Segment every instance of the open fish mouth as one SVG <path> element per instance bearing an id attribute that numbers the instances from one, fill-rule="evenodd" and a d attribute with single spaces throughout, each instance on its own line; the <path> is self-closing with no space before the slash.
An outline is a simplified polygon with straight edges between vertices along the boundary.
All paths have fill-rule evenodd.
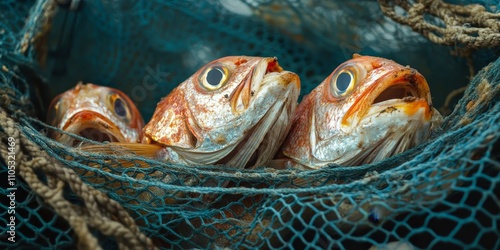
<path id="1" fill-rule="evenodd" d="M 342 123 L 350 127 L 350 133 L 360 135 L 355 139 L 357 148 L 338 158 L 337 163 L 349 165 L 360 165 L 370 162 L 376 162 L 407 150 L 421 144 L 430 136 L 430 132 L 434 126 L 438 126 L 442 122 L 442 117 L 432 106 L 429 86 L 422 75 L 413 69 L 407 67 L 401 69 L 393 70 L 386 73 L 359 96 L 359 100 L 351 107 L 343 118 Z"/>
<path id="2" fill-rule="evenodd" d="M 430 121 L 433 111 L 429 87 L 424 77 L 414 69 L 408 68 L 402 69 L 394 70 L 387 73 L 382 77 L 378 79 L 376 84 L 367 89 L 347 112 L 342 121 L 345 125 L 350 123 L 357 124 L 365 117 L 383 112 L 390 112 L 396 110 L 404 112 L 407 116 L 414 116 L 419 110 L 423 110 L 423 120 Z"/>
<path id="3" fill-rule="evenodd" d="M 89 111 L 82 111 L 71 116 L 63 127 L 66 132 L 72 133 L 91 140 L 99 142 L 125 142 L 126 140 L 117 126 L 104 116 L 98 113 Z M 58 139 L 61 143 L 75 147 L 82 143 L 82 141 L 74 137 L 62 133 Z"/>
<path id="4" fill-rule="evenodd" d="M 119 139 L 114 135 L 110 133 L 107 133 L 95 128 L 84 128 L 78 132 L 78 136 L 79 135 L 88 139 L 96 141 L 103 142 L 107 141 L 110 142 L 119 142 Z"/>
<path id="5" fill-rule="evenodd" d="M 80 129 L 75 131 L 69 129 L 67 132 L 76 134 L 87 139 L 99 142 L 123 142 L 114 135 L 114 134 L 107 132 L 101 130 L 96 128 L 87 127 L 87 128 Z M 77 138 L 64 134 L 62 134 L 58 139 L 62 144 L 69 145 L 73 147 L 77 147 L 83 143 L 83 141 Z"/>
<path id="6" fill-rule="evenodd" d="M 373 105 L 376 105 L 378 103 L 382 103 L 387 101 L 396 100 L 401 100 L 404 102 L 410 102 L 417 99 L 426 98 L 421 95 L 420 91 L 413 86 L 406 82 L 403 82 L 390 86 L 377 96 L 373 102 Z"/>

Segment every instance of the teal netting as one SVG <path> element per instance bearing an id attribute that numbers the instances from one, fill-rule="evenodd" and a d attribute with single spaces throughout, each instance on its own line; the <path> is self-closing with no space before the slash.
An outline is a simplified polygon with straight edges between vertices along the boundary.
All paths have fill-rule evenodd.
<path id="1" fill-rule="evenodd" d="M 240 0 L 198 1 L 39 1 L 5 1 L 0 4 L 0 80 L 2 181 L 2 202 L 11 191 L 8 185 L 8 137 L 16 139 L 16 159 L 15 242 L 9 241 L 10 203 L 2 203 L 0 211 L 2 234 L 1 248 L 22 249 L 44 248 L 73 249 L 77 246 L 91 249 L 99 245 L 104 249 L 144 247 L 187 248 L 228 248 L 365 249 L 395 241 L 421 248 L 500 248 L 499 152 L 500 122 L 500 53 L 496 42 L 500 33 L 500 4 L 493 0 L 468 0 L 444 1 L 455 6 L 477 3 L 485 7 L 481 17 L 467 19 L 464 10 L 445 12 L 458 15 L 452 25 L 474 29 L 476 40 L 491 41 L 491 46 L 475 47 L 463 42 L 459 36 L 448 38 L 454 46 L 439 45 L 426 39 L 430 32 L 416 22 L 410 27 L 399 24 L 384 15 L 378 3 L 391 7 L 403 18 L 415 14 L 425 21 L 443 28 L 455 28 L 434 9 L 443 1 L 291 1 Z M 274 170 L 263 167 L 253 170 L 236 170 L 219 166 L 184 167 L 126 155 L 108 155 L 90 154 L 66 147 L 46 137 L 47 130 L 54 129 L 42 122 L 50 98 L 82 81 L 116 87 L 130 95 L 148 121 L 159 99 L 207 62 L 226 55 L 277 56 L 283 68 L 298 73 L 302 80 L 302 94 L 308 93 L 338 65 L 355 53 L 386 57 L 417 69 L 428 79 L 436 107 L 444 106 L 447 93 L 467 85 L 465 93 L 432 140 L 418 147 L 379 163 L 356 167 L 333 166 L 317 171 Z M 126 163 L 149 162 L 150 168 L 121 168 Z M 420 12 L 407 11 L 415 5 Z M 471 73 L 478 73 L 468 83 Z"/>

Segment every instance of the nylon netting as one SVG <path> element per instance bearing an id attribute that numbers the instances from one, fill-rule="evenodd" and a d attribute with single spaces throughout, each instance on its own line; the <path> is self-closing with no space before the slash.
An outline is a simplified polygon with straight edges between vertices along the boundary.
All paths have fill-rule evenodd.
<path id="1" fill-rule="evenodd" d="M 0 125 L 2 164 L 2 202 L 10 193 L 7 178 L 8 152 L 14 152 L 16 159 L 15 242 L 8 241 L 10 203 L 2 203 L 0 213 L 2 233 L 1 247 L 12 249 L 83 249 L 190 248 L 367 249 L 373 247 L 381 248 L 391 243 L 428 249 L 442 247 L 500 249 L 499 151 L 500 105 L 499 3 L 493 0 L 417 1 L 265 1 L 261 0 L 215 1 L 40 1 L 5 1 L 1 3 L 0 22 Z M 237 170 L 221 166 L 180 166 L 125 154 L 107 155 L 89 153 L 62 145 L 46 137 L 47 132 L 54 129 L 43 122 L 48 102 L 55 95 L 72 87 L 80 80 L 119 88 L 132 97 L 148 121 L 159 99 L 208 61 L 227 55 L 277 56 L 283 68 L 299 73 L 302 80 L 302 94 L 308 93 L 339 64 L 349 58 L 353 52 L 389 58 L 417 69 L 428 79 L 435 104 L 447 113 L 444 123 L 428 142 L 404 153 L 374 164 L 355 167 L 332 166 L 319 170 L 274 170 L 263 166 L 253 170 Z M 446 99 L 448 93 L 462 93 L 456 89 L 466 89 L 462 95 Z M 148 162 L 149 168 L 133 167 L 140 162 Z M 15 139 L 15 148 L 9 149 L 9 136 Z"/>

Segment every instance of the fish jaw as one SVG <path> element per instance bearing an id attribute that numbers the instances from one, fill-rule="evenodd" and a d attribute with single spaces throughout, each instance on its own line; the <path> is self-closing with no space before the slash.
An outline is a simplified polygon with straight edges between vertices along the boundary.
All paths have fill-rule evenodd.
<path id="1" fill-rule="evenodd" d="M 322 140 L 311 146 L 312 157 L 315 161 L 310 163 L 311 168 L 317 168 L 325 166 L 332 163 L 343 165 L 360 165 L 379 161 L 388 157 L 401 153 L 422 143 L 428 139 L 433 128 L 440 125 L 442 121 L 441 115 L 433 107 L 430 113 L 432 114 L 430 118 L 426 119 L 429 114 L 428 107 L 425 102 L 418 101 L 410 105 L 403 105 L 395 102 L 394 105 L 381 106 L 372 108 L 357 125 L 352 128 L 348 133 L 340 133 L 336 136 L 332 137 L 327 140 Z M 407 111 L 411 108 L 411 114 Z"/>
<path id="2" fill-rule="evenodd" d="M 432 107 L 430 120 L 425 118 L 429 115 L 427 102 L 418 101 L 410 105 L 394 102 L 392 106 L 390 102 L 370 109 L 361 121 L 355 126 L 348 130 L 337 130 L 336 134 L 327 138 L 321 138 L 322 134 L 318 133 L 317 125 L 314 119 L 307 119 L 310 130 L 306 130 L 296 136 L 289 136 L 283 150 L 283 154 L 309 169 L 319 169 L 330 164 L 349 165 L 360 165 L 377 161 L 405 151 L 422 143 L 429 138 L 431 131 L 442 123 L 442 116 Z M 310 114 L 315 112 L 309 109 Z"/>
<path id="3" fill-rule="evenodd" d="M 373 76 L 376 80 L 366 88 L 363 92 L 356 96 L 356 100 L 353 105 L 349 108 L 343 117 L 341 122 L 343 126 L 355 126 L 368 112 L 373 106 L 379 106 L 385 101 L 397 102 L 397 107 L 405 110 L 410 115 L 418 108 L 422 106 L 427 106 L 424 119 L 428 120 L 431 118 L 432 104 L 429 86 L 424 78 L 420 73 L 413 69 L 405 66 L 404 68 L 396 69 L 385 72 L 381 76 L 377 74 Z M 371 79 L 367 79 L 369 82 Z"/>
<path id="4" fill-rule="evenodd" d="M 111 121 L 100 113 L 89 111 L 80 111 L 71 116 L 61 128 L 62 129 L 67 132 L 76 134 L 85 138 L 100 142 L 108 141 L 111 142 L 127 142 L 137 140 L 139 136 L 136 134 L 125 135 L 121 133 L 119 128 Z M 61 134 L 55 139 L 66 145 L 76 146 L 74 144 L 79 143 L 76 139 L 65 134 Z"/>

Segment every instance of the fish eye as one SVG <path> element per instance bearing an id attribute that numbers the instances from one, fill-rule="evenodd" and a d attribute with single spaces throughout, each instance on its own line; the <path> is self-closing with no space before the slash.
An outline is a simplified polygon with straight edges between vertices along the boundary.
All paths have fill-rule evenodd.
<path id="1" fill-rule="evenodd" d="M 121 98 L 119 94 L 113 92 L 108 95 L 108 106 L 113 112 L 115 114 L 119 117 L 128 121 L 129 119 L 130 113 L 128 109 L 128 107 L 125 101 Z"/>
<path id="2" fill-rule="evenodd" d="M 114 109 L 115 113 L 122 117 L 125 117 L 127 113 L 123 102 L 120 98 L 116 98 L 114 104 Z"/>
<path id="3" fill-rule="evenodd" d="M 200 76 L 200 80 L 201 84 L 206 90 L 210 90 L 210 91 L 219 89 L 220 88 L 226 83 L 229 78 L 229 69 L 221 65 L 216 65 L 214 66 L 210 66 L 206 68 Z"/>
<path id="4" fill-rule="evenodd" d="M 350 68 L 346 68 L 348 69 L 343 69 L 341 70 L 337 73 L 333 75 L 331 82 L 331 91 L 334 96 L 338 98 L 343 97 L 350 93 L 353 89 L 356 82 L 356 78 L 354 73 L 352 69 Z"/>

